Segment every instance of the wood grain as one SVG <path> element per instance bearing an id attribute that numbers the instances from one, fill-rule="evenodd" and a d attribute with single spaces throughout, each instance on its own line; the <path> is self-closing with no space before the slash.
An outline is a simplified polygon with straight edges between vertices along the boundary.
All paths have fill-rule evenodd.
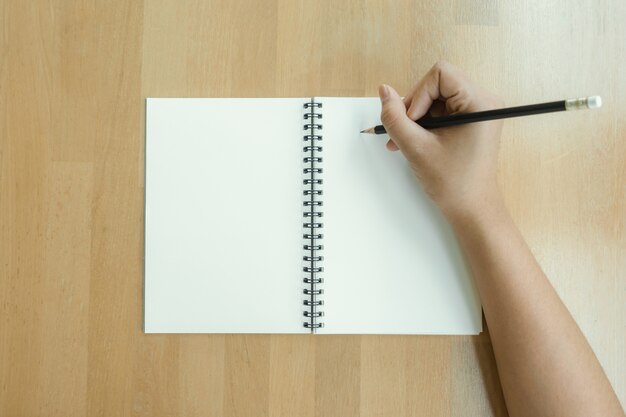
<path id="1" fill-rule="evenodd" d="M 500 179 L 509 208 L 532 249 L 592 345 L 624 405 L 626 401 L 626 129 L 626 79 L 622 70 L 626 61 L 626 3 L 618 0 L 559 2 L 508 2 L 493 0 L 394 1 L 192 0 L 27 1 L 0 0 L 0 416 L 409 416 L 506 415 L 488 333 L 475 337 L 220 335 L 146 335 L 142 334 L 144 150 L 145 96 L 224 97 L 375 95 L 377 85 L 384 81 L 405 92 L 437 59 L 445 58 L 465 69 L 469 76 L 499 94 L 511 105 L 582 95 L 601 94 L 605 103 L 601 111 L 543 116 L 506 121 L 502 140 Z"/>

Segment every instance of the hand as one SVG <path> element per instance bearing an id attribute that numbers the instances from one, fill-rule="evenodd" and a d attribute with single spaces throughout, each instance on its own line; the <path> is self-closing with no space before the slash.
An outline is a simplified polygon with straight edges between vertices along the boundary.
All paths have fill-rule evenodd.
<path id="1" fill-rule="evenodd" d="M 430 130 L 424 129 L 414 122 L 427 114 L 433 117 L 451 114 L 481 111 L 502 107 L 502 101 L 494 95 L 469 81 L 459 69 L 444 61 L 440 61 L 421 79 L 403 99 L 398 94 L 394 89 L 386 85 L 379 86 L 379 93 L 382 103 L 381 119 L 390 137 L 387 148 L 392 151 L 400 149 L 409 162 L 414 174 L 428 194 L 448 218 L 483 213 L 486 205 L 501 200 L 496 178 L 501 121 L 482 122 Z"/>

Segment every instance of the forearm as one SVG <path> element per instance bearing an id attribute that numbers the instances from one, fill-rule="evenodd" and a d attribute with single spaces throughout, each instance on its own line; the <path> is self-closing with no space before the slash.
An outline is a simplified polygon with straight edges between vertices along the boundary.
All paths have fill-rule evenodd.
<path id="1" fill-rule="evenodd" d="M 461 245 L 466 254 L 477 284 L 490 333 L 507 407 L 511 416 L 569 416 L 624 416 L 623 411 L 600 365 L 581 332 L 542 271 L 510 217 L 499 197 L 495 197 L 483 209 L 450 218 Z"/>
<path id="2" fill-rule="evenodd" d="M 425 130 L 414 122 L 427 115 L 444 115 L 491 110 L 504 107 L 501 100 L 468 80 L 460 70 L 441 60 L 402 99 L 392 87 L 384 85 L 378 87 L 382 105 L 381 119 L 390 137 L 388 149 L 401 151 L 426 192 L 447 216 L 453 226 L 472 269 L 477 283 L 490 333 L 507 406 L 511 416 L 623 417 L 623 411 L 596 358 L 582 334 L 541 270 L 509 216 L 497 190 L 498 147 L 502 122 L 494 121 L 461 125 L 443 129 Z"/>

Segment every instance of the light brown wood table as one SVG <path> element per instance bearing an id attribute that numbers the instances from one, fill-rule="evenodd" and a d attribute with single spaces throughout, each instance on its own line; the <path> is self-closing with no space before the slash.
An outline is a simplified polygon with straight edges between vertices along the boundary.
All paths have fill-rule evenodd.
<path id="1" fill-rule="evenodd" d="M 1 0 L 0 5 L 0 416 L 406 416 L 501 416 L 506 414 L 488 334 L 476 337 L 220 335 L 143 335 L 142 320 L 145 97 L 153 96 L 198 97 L 372 96 L 383 81 L 404 92 L 441 57 L 465 69 L 470 77 L 502 96 L 508 105 L 526 104 L 583 95 L 601 94 L 605 104 L 600 111 L 554 114 L 506 121 L 502 139 L 500 178 L 509 209 L 532 249 L 592 345 L 623 403 L 626 399 L 626 63 L 626 3 L 621 0 L 559 2 L 475 0 L 411 1 L 192 0 L 22 1 Z"/>

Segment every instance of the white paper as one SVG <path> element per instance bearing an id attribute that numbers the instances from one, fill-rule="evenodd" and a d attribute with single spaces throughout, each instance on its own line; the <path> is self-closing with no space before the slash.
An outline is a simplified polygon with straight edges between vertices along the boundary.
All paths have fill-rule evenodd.
<path id="1" fill-rule="evenodd" d="M 145 331 L 149 333 L 309 333 L 303 326 L 303 199 L 303 106 L 307 98 L 286 99 L 147 99 L 145 286 Z M 451 231 L 433 204 L 425 197 L 401 154 L 385 150 L 386 136 L 358 134 L 379 120 L 380 106 L 378 98 L 322 98 L 323 170 L 323 268 L 324 327 L 318 333 L 476 334 L 481 331 L 481 310 L 478 296 Z"/>
<path id="2" fill-rule="evenodd" d="M 147 99 L 145 286 L 145 332 L 153 333 L 305 333 L 302 314 L 302 157 L 302 105 L 307 99 Z"/>
<path id="3" fill-rule="evenodd" d="M 324 231 L 323 252 L 324 327 L 318 333 L 471 334 L 478 334 L 482 329 L 481 308 L 478 295 L 451 230 L 437 209 L 423 193 L 400 152 L 391 153 L 385 149 L 387 135 L 363 135 L 358 132 L 380 121 L 380 102 L 378 98 L 318 98 L 323 104 Z"/>

